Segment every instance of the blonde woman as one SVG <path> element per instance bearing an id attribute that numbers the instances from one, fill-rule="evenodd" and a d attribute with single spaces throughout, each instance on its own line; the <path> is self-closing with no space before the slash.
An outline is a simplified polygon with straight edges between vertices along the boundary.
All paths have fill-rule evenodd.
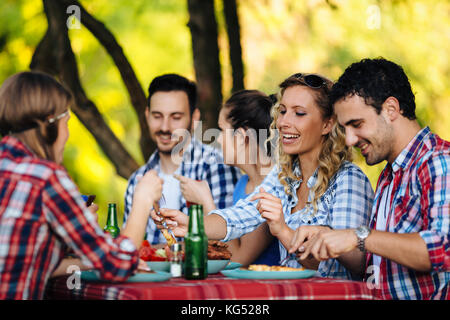
<path id="1" fill-rule="evenodd" d="M 345 137 L 341 127 L 337 123 L 328 99 L 328 95 L 332 85 L 331 81 L 319 75 L 298 73 L 291 76 L 281 83 L 277 102 L 272 111 L 273 121 L 271 127 L 278 133 L 277 164 L 255 191 L 232 207 L 220 210 L 213 210 L 205 219 L 205 231 L 210 239 L 232 240 L 253 231 L 260 225 L 267 222 L 269 232 L 279 240 L 281 259 L 285 258 L 296 230 L 301 226 L 310 226 L 311 237 L 323 230 L 353 228 L 368 224 L 373 198 L 373 190 L 367 177 L 357 166 L 351 163 L 351 149 L 345 145 Z M 300 262 L 305 267 L 318 270 L 317 276 L 351 279 L 360 277 L 360 266 L 363 262 L 363 255 L 356 250 L 336 259 L 331 259 L 320 262 L 307 258 Z M 173 222 L 173 231 L 179 236 L 183 236 L 187 233 L 188 218 L 181 213 L 173 210 L 163 210 L 163 215 Z M 294 259 L 287 264 L 292 267 L 300 267 L 299 262 Z M 152 214 L 152 218 L 158 221 L 158 217 Z"/>

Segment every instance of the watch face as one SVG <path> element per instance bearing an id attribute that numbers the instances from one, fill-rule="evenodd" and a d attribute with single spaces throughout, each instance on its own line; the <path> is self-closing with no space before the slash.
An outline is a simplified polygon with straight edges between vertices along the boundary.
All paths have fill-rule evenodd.
<path id="1" fill-rule="evenodd" d="M 369 228 L 365 227 L 366 226 L 361 226 L 357 228 L 356 231 L 357 236 L 361 238 L 365 238 L 369 235 L 370 231 Z"/>

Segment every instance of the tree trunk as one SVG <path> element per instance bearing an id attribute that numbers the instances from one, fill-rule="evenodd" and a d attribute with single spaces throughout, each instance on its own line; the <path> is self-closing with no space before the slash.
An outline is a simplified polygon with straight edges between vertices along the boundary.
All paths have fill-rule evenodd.
<path id="1" fill-rule="evenodd" d="M 244 70 L 242 58 L 242 51 L 240 39 L 240 28 L 237 10 L 236 0 L 223 0 L 224 8 L 224 12 L 229 43 L 230 57 L 230 61 L 232 69 L 232 77 L 233 81 L 232 92 L 235 92 L 244 89 Z"/>
<path id="2" fill-rule="evenodd" d="M 150 137 L 149 129 L 145 117 L 145 109 L 147 105 L 146 96 L 134 71 L 124 53 L 122 48 L 116 40 L 113 34 L 108 30 L 104 24 L 89 14 L 79 2 L 74 0 L 61 0 L 66 6 L 75 5 L 80 8 L 80 16 L 81 22 L 97 39 L 111 57 L 117 67 L 125 86 L 126 86 L 130 99 L 138 118 L 140 129 L 140 147 L 145 160 L 149 158 L 156 146 Z"/>
<path id="3" fill-rule="evenodd" d="M 59 76 L 60 80 L 71 90 L 75 100 L 72 110 L 80 120 L 92 134 L 101 148 L 114 165 L 118 174 L 127 179 L 138 167 L 138 165 L 107 125 L 93 102 L 88 99 L 80 82 L 76 60 L 70 44 L 66 22 L 67 17 L 66 12 L 66 6 L 59 1 L 51 0 L 43 0 L 44 8 L 48 22 L 48 29 L 44 37 L 39 44 L 33 56 L 30 68 L 40 70 Z"/>
<path id="4" fill-rule="evenodd" d="M 218 114 L 222 103 L 221 68 L 219 60 L 219 54 L 217 24 L 215 17 L 214 4 L 214 0 L 188 0 L 188 9 L 190 17 L 188 25 L 191 32 L 193 55 L 194 64 L 199 97 L 198 106 L 202 114 L 202 118 L 206 121 L 203 125 L 204 129 L 217 127 Z"/>

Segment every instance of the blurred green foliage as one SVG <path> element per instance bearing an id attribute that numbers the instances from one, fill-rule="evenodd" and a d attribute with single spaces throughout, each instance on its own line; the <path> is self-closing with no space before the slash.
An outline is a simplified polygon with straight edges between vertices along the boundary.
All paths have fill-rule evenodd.
<path id="1" fill-rule="evenodd" d="M 417 113 L 420 123 L 429 126 L 444 139 L 450 140 L 450 62 L 450 1 L 440 0 L 403 1 L 333 0 L 338 9 L 334 9 L 323 0 L 293 1 L 287 0 L 238 1 L 241 30 L 246 87 L 259 89 L 270 94 L 277 91 L 277 84 L 294 72 L 317 72 L 336 80 L 349 64 L 366 57 L 385 57 L 403 66 L 409 77 L 416 95 Z M 80 1 L 90 13 L 105 24 L 116 36 L 145 90 L 152 78 L 163 73 L 176 72 L 194 80 L 190 34 L 187 25 L 189 17 L 186 2 L 179 0 L 125 1 L 125 0 Z M 69 35 L 78 61 L 81 80 L 89 98 L 93 100 L 114 132 L 140 164 L 144 163 L 138 144 L 139 134 L 137 119 L 119 74 L 108 54 L 83 25 L 80 30 L 71 30 Z M 122 214 L 126 180 L 119 177 L 88 131 L 73 116 L 69 123 L 71 135 L 66 147 L 64 163 L 83 194 L 96 193 L 101 226 L 105 223 L 108 202 L 116 202 Z M 3 0 L 0 4 L 0 82 L 14 73 L 28 69 L 34 49 L 44 35 L 47 25 L 41 0 Z M 215 0 L 219 32 L 220 59 L 222 64 L 224 97 L 228 98 L 231 85 L 231 71 L 221 1 Z M 374 186 L 384 164 L 370 167 L 365 164 L 359 153 L 355 152 L 357 162 L 368 175 Z"/>

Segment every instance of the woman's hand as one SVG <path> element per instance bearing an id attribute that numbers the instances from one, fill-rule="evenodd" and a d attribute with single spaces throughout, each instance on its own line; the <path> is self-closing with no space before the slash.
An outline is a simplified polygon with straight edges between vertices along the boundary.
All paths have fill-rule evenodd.
<path id="1" fill-rule="evenodd" d="M 138 267 L 136 271 L 137 272 L 142 271 L 146 272 L 144 271 L 151 271 L 151 269 L 148 265 L 147 262 L 141 259 L 139 259 Z"/>
<path id="2" fill-rule="evenodd" d="M 215 206 L 211 192 L 208 182 L 205 180 L 196 180 L 185 177 L 180 175 L 174 174 L 175 178 L 180 181 L 180 189 L 184 198 L 188 201 L 194 203 L 201 204 L 203 207 L 205 213 L 209 212 L 215 209 Z"/>
<path id="3" fill-rule="evenodd" d="M 150 214 L 151 217 L 154 221 L 158 229 L 164 229 L 162 223 L 164 219 L 168 228 L 171 229 L 176 237 L 183 237 L 187 234 L 189 221 L 189 217 L 180 211 L 179 210 L 162 208 L 160 210 L 162 217 L 155 212 L 153 209 Z"/>
<path id="4" fill-rule="evenodd" d="M 93 203 L 88 207 L 88 209 L 95 217 L 98 224 L 98 216 L 97 212 L 99 208 L 99 206 L 97 204 Z"/>
<path id="5" fill-rule="evenodd" d="M 285 222 L 282 204 L 280 199 L 267 192 L 260 186 L 260 192 L 251 198 L 250 201 L 260 200 L 256 206 L 256 208 L 260 213 L 263 218 L 266 219 L 270 230 L 271 234 L 279 238 L 282 233 L 288 228 Z"/>
<path id="6" fill-rule="evenodd" d="M 137 205 L 138 206 L 144 208 L 151 208 L 154 202 L 159 201 L 162 195 L 162 190 L 163 180 L 160 178 L 155 170 L 150 170 L 143 176 L 139 179 L 138 177 L 138 183 L 134 191 L 133 200 L 133 206 Z"/>

